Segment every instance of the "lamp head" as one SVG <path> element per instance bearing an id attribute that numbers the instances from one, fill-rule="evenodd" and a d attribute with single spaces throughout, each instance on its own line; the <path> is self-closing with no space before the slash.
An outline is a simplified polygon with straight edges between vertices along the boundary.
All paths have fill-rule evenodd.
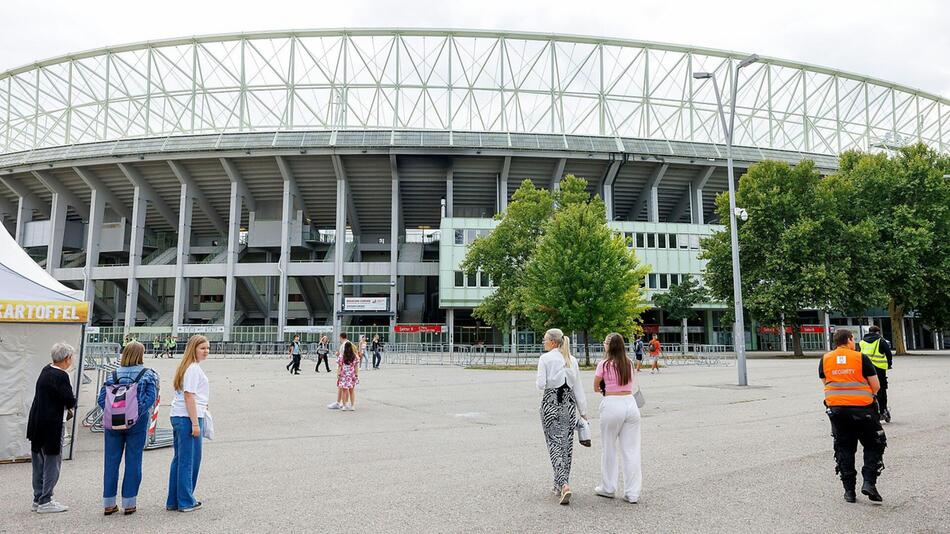
<path id="1" fill-rule="evenodd" d="M 694 79 L 708 79 L 713 77 L 713 74 L 708 72 L 696 72 L 692 75 Z"/>
<path id="2" fill-rule="evenodd" d="M 744 59 L 739 63 L 738 68 L 743 68 L 749 65 L 758 61 L 760 57 L 756 54 L 752 54 Z"/>

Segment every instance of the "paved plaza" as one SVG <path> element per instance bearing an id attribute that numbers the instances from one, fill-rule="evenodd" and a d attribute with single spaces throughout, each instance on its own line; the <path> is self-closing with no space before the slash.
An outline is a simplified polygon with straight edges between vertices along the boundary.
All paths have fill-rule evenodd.
<path id="1" fill-rule="evenodd" d="M 551 472 L 538 418 L 539 396 L 532 371 L 491 371 L 431 366 L 390 366 L 362 373 L 355 412 L 331 412 L 325 407 L 335 396 L 334 379 L 305 363 L 302 376 L 288 376 L 280 360 L 210 360 L 203 365 L 212 383 L 211 408 L 215 416 L 217 440 L 205 443 L 204 460 L 196 494 L 205 507 L 192 515 L 163 510 L 171 448 L 146 452 L 137 515 L 101 516 L 102 435 L 80 430 L 76 459 L 65 463 L 55 498 L 73 507 L 65 514 L 42 516 L 30 512 L 30 464 L 0 465 L 0 532 L 91 532 L 120 529 L 131 532 L 820 532 L 947 532 L 950 528 L 948 445 L 950 432 L 950 356 L 915 356 L 896 359 L 890 393 L 894 422 L 887 426 L 886 468 L 878 485 L 886 501 L 876 507 L 860 496 L 858 504 L 844 504 L 834 471 L 829 424 L 822 408 L 816 360 L 750 360 L 750 388 L 735 388 L 736 367 L 678 367 L 640 376 L 647 403 L 643 427 L 644 490 L 638 506 L 597 497 L 591 492 L 600 475 L 599 427 L 594 424 L 594 448 L 576 447 L 571 481 L 575 495 L 570 507 L 559 507 L 550 492 Z M 162 375 L 162 427 L 167 427 L 173 370 L 178 360 L 147 360 Z M 81 415 L 94 403 L 93 386 L 83 386 Z M 584 372 L 584 383 L 590 388 L 592 372 Z"/>

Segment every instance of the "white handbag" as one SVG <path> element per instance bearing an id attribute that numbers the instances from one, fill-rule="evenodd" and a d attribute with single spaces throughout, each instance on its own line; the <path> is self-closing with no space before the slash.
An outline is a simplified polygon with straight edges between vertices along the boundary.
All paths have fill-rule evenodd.
<path id="1" fill-rule="evenodd" d="M 579 442 L 584 446 L 589 447 L 591 446 L 591 434 L 590 425 L 588 421 L 584 419 L 579 417 L 577 420 L 576 427 Z"/>
<path id="2" fill-rule="evenodd" d="M 202 438 L 209 440 L 214 440 L 214 425 L 212 416 L 210 411 L 206 411 L 204 417 L 202 428 Z"/>
<path id="3" fill-rule="evenodd" d="M 635 401 L 638 407 L 638 408 L 642 408 L 645 404 L 645 399 L 640 388 L 639 383 L 636 385 L 638 386 L 637 390 L 634 394 Z"/>

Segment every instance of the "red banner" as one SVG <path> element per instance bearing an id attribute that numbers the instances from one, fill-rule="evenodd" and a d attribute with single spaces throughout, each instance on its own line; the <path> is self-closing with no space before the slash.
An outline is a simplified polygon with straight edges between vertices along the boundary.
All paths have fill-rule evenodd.
<path id="1" fill-rule="evenodd" d="M 825 328 L 820 325 L 802 325 L 800 328 L 800 332 L 804 334 L 822 334 L 825 332 Z M 759 334 L 769 334 L 778 335 L 778 328 L 774 327 L 769 327 L 761 326 L 757 329 Z M 785 334 L 792 334 L 792 327 L 785 327 Z"/>
<path id="2" fill-rule="evenodd" d="M 660 326 L 657 324 L 643 324 L 642 329 L 645 334 L 650 334 L 659 333 Z"/>
<path id="3" fill-rule="evenodd" d="M 395 333 L 443 333 L 443 325 L 397 325 L 395 327 Z"/>

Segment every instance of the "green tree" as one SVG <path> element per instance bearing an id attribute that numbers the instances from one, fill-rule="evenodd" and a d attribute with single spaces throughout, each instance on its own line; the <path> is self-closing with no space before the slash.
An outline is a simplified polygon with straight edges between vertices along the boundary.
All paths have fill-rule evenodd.
<path id="1" fill-rule="evenodd" d="M 688 320 L 695 318 L 697 314 L 696 305 L 708 301 L 708 292 L 691 276 L 682 282 L 673 286 L 667 292 L 655 294 L 653 298 L 654 305 L 662 310 L 667 317 L 675 321 L 682 321 L 682 338 L 683 352 L 688 352 Z"/>
<path id="2" fill-rule="evenodd" d="M 883 154 L 844 153 L 840 158 L 839 171 L 841 179 L 849 182 L 854 192 L 850 205 L 856 214 L 870 222 L 874 230 L 874 242 L 862 250 L 863 260 L 861 268 L 872 275 L 884 297 L 879 304 L 886 304 L 892 324 L 893 340 L 897 354 L 905 354 L 903 318 L 908 310 L 916 310 L 927 323 L 945 326 L 950 319 L 947 304 L 950 299 L 950 223 L 950 185 L 944 175 L 950 172 L 950 158 L 941 155 L 921 144 L 902 148 L 893 158 Z"/>
<path id="3" fill-rule="evenodd" d="M 870 233 L 867 225 L 849 224 L 838 217 L 837 195 L 833 185 L 822 186 L 822 177 L 809 160 L 792 167 L 783 162 L 765 161 L 754 165 L 742 176 L 736 195 L 737 204 L 748 212 L 749 220 L 740 224 L 738 230 L 744 304 L 749 312 L 763 323 L 778 324 L 783 316 L 792 329 L 794 354 L 802 355 L 799 311 L 816 307 L 826 311 L 844 309 L 854 304 L 853 286 L 868 287 L 870 282 L 856 278 L 870 276 L 856 268 L 859 252 L 867 246 Z M 717 213 L 727 227 L 704 240 L 701 258 L 708 260 L 705 276 L 706 284 L 715 298 L 732 303 L 732 262 L 728 223 L 729 208 L 728 193 L 717 196 Z"/>
<path id="4" fill-rule="evenodd" d="M 519 295 L 522 287 L 524 269 L 535 250 L 544 230 L 545 223 L 553 216 L 557 209 L 586 201 L 590 198 L 586 190 L 587 181 L 568 174 L 562 180 L 560 189 L 556 191 L 535 187 L 530 180 L 524 180 L 512 197 L 505 212 L 495 215 L 499 223 L 488 236 L 477 239 L 470 247 L 460 268 L 468 274 L 480 271 L 489 275 L 497 289 L 474 309 L 474 315 L 489 324 L 505 332 L 510 332 L 512 318 L 519 321 L 524 319 Z"/>
<path id="5" fill-rule="evenodd" d="M 644 298 L 643 281 L 650 268 L 640 264 L 634 252 L 625 245 L 622 237 L 616 236 L 606 227 L 604 203 L 596 197 L 588 202 L 578 202 L 563 206 L 547 225 L 536 250 L 525 270 L 525 285 L 521 294 L 524 312 L 532 326 L 540 331 L 555 326 L 565 330 L 582 332 L 585 342 L 585 364 L 590 365 L 590 336 L 601 337 L 612 331 L 628 333 L 636 329 L 636 321 L 648 306 Z"/>

